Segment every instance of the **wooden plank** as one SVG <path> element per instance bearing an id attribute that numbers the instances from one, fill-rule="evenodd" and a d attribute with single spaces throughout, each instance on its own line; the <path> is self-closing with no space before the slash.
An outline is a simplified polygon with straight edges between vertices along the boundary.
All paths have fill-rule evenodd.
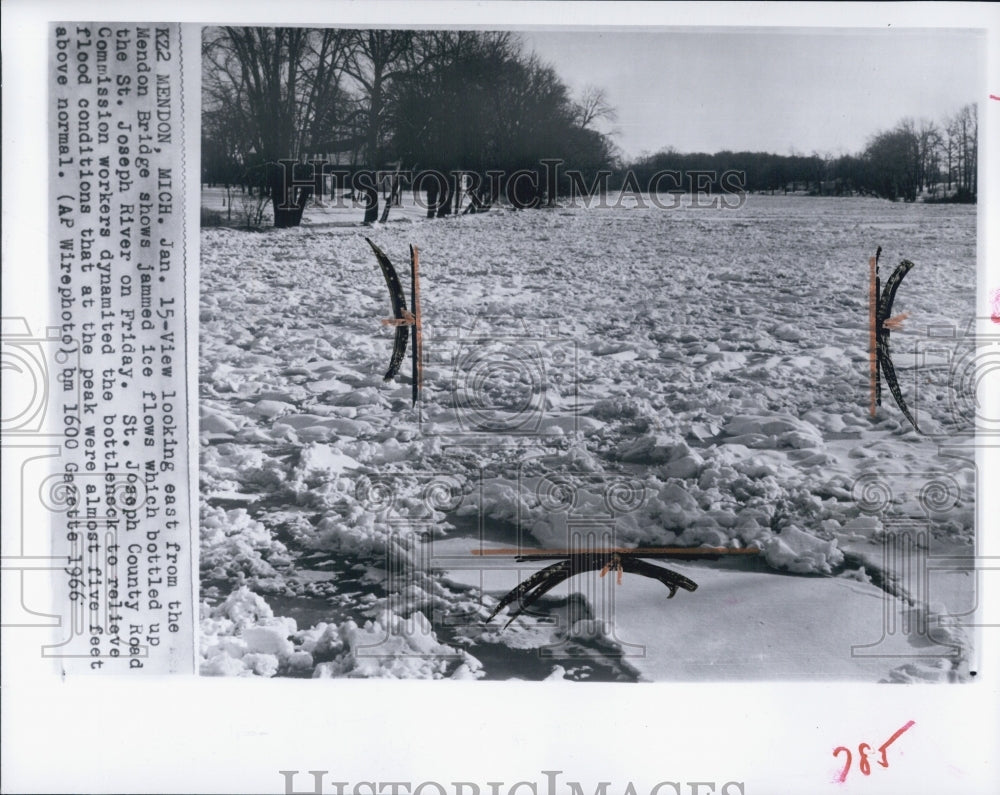
<path id="1" fill-rule="evenodd" d="M 518 548 L 473 549 L 472 554 L 478 556 L 529 556 L 535 558 L 550 558 L 567 557 L 573 555 L 601 555 L 624 554 L 646 557 L 686 557 L 732 555 L 759 555 L 761 550 L 754 548 L 659 547 L 617 548 L 542 549 Z"/>
<path id="2" fill-rule="evenodd" d="M 412 367 L 413 373 L 412 398 L 414 407 L 418 401 L 422 383 L 423 372 L 422 341 L 422 320 L 420 302 L 419 271 L 419 253 L 417 248 L 411 244 L 410 248 L 411 258 L 411 304 L 413 311 L 412 340 Z"/>
<path id="3" fill-rule="evenodd" d="M 869 295 L 869 354 L 870 376 L 870 416 L 875 416 L 878 399 L 878 383 L 879 377 L 877 351 L 877 303 L 878 299 L 877 270 L 877 260 L 874 256 L 869 259 L 870 274 Z"/>

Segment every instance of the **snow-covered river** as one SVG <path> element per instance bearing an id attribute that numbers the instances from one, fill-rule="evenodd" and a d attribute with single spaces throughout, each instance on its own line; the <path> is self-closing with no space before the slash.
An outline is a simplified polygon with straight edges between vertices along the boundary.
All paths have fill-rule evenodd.
<path id="1" fill-rule="evenodd" d="M 200 328 L 202 673 L 244 675 L 700 680 L 757 679 L 964 680 L 974 638 L 961 627 L 975 601 L 975 577 L 965 568 L 973 552 L 976 481 L 965 373 L 975 290 L 975 207 L 851 199 L 751 196 L 741 208 L 494 210 L 485 214 L 427 221 L 411 210 L 373 229 L 347 223 L 358 215 L 311 208 L 302 228 L 256 233 L 219 229 L 202 231 Z M 664 564 L 699 584 L 668 601 L 665 586 L 634 574 L 582 574 L 563 583 L 509 624 L 514 604 L 484 624 L 497 599 L 545 564 L 477 551 L 516 548 L 590 545 L 749 548 L 760 553 Z M 923 433 L 915 432 L 884 389 L 883 407 L 869 417 L 868 259 L 881 245 L 883 279 L 903 257 L 916 263 L 899 290 L 893 312 L 910 314 L 891 342 L 901 389 Z M 408 364 L 391 384 L 382 383 L 392 345 L 388 293 L 365 236 L 385 250 L 409 288 L 408 244 L 419 247 L 426 361 L 422 400 L 411 407 Z"/>

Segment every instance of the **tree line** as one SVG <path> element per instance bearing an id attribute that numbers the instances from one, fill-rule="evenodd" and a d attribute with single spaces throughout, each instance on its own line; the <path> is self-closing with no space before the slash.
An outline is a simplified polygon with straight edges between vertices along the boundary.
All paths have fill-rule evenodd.
<path id="1" fill-rule="evenodd" d="M 886 199 L 975 201 L 978 133 L 976 105 L 967 105 L 942 122 L 903 120 L 892 129 L 874 134 L 860 154 L 831 156 L 753 152 L 679 153 L 671 148 L 624 163 L 604 129 L 616 116 L 601 88 L 589 87 L 575 98 L 553 68 L 525 49 L 516 33 L 501 31 L 426 31 L 371 29 L 222 27 L 205 29 L 203 43 L 202 180 L 238 189 L 250 199 L 247 223 L 261 223 L 265 201 L 272 205 L 276 226 L 298 225 L 309 197 L 323 198 L 328 189 L 362 204 L 366 223 L 386 218 L 390 207 L 399 201 L 407 173 L 434 177 L 409 184 L 432 217 L 489 209 L 502 195 L 514 208 L 550 204 L 586 185 L 600 191 L 732 191 L 731 174 L 740 173 L 743 191 L 882 196 Z"/>
<path id="2" fill-rule="evenodd" d="M 508 32 L 224 27 L 206 29 L 203 43 L 202 181 L 238 187 L 271 201 L 276 226 L 298 225 L 307 199 L 323 194 L 329 173 L 351 176 L 339 186 L 363 202 L 366 223 L 380 219 L 380 184 L 374 173 L 434 172 L 445 177 L 426 181 L 428 215 L 443 216 L 456 210 L 460 193 L 471 198 L 467 210 L 488 209 L 502 193 L 527 202 L 539 196 L 555 197 L 555 186 L 547 185 L 543 159 L 556 155 L 569 167 L 588 175 L 613 167 L 615 154 L 611 139 L 597 129 L 602 119 L 613 119 L 614 114 L 601 90 L 591 88 L 575 99 L 552 67 L 525 50 L 518 35 Z M 395 179 L 381 217 L 400 192 Z"/>
<path id="3" fill-rule="evenodd" d="M 978 125 L 976 105 L 970 103 L 939 123 L 927 120 L 904 119 L 891 129 L 871 136 L 862 152 L 853 155 L 829 156 L 754 152 L 680 153 L 670 149 L 642 157 L 618 170 L 611 186 L 622 187 L 630 177 L 641 186 L 657 182 L 656 175 L 668 172 L 690 175 L 705 174 L 691 184 L 701 184 L 715 192 L 723 192 L 726 187 L 719 185 L 722 175 L 736 171 L 743 173 L 743 189 L 753 192 L 777 192 L 802 191 L 819 195 L 869 195 L 894 200 L 914 201 L 921 195 L 930 200 L 975 202 L 977 194 L 977 163 Z M 691 189 L 686 183 L 681 189 Z"/>

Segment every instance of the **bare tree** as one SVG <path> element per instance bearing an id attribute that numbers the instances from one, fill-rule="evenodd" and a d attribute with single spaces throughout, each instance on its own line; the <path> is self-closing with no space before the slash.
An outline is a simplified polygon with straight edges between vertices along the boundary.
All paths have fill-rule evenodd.
<path id="1" fill-rule="evenodd" d="M 407 75 L 414 68 L 415 42 L 416 33 L 410 30 L 370 30 L 351 31 L 351 49 L 343 69 L 356 83 L 362 93 L 360 115 L 363 120 L 363 140 L 365 163 L 372 170 L 378 169 L 383 159 L 383 135 L 394 82 Z M 373 223 L 379 219 L 377 181 L 373 179 L 361 187 L 366 201 L 365 223 Z"/>
<path id="2" fill-rule="evenodd" d="M 208 112 L 236 120 L 231 123 L 244 138 L 241 147 L 246 166 L 261 177 L 261 187 L 267 191 L 272 201 L 275 226 L 297 225 L 313 188 L 307 184 L 296 184 L 294 163 L 304 155 L 313 139 L 335 119 L 340 75 L 345 65 L 347 40 L 345 32 L 332 29 L 224 27 L 207 31 L 203 42 L 205 107 Z"/>
<path id="3" fill-rule="evenodd" d="M 863 156 L 866 161 L 870 185 L 877 195 L 893 200 L 901 198 L 907 201 L 915 201 L 917 190 L 917 170 L 919 145 L 917 136 L 914 131 L 912 121 L 903 119 L 893 130 L 879 133 L 871 138 Z"/>
<path id="4" fill-rule="evenodd" d="M 916 132 L 918 143 L 918 189 L 932 189 L 938 178 L 938 162 L 941 139 L 941 133 L 938 127 L 933 121 L 922 119 L 919 123 Z"/>
<path id="5" fill-rule="evenodd" d="M 948 167 L 948 191 L 954 182 L 957 199 L 964 201 L 974 201 L 977 193 L 977 170 L 978 126 L 977 105 L 969 104 L 964 106 L 948 120 L 945 129 L 945 143 L 943 147 L 947 157 Z"/>
<path id="6" fill-rule="evenodd" d="M 978 137 L 978 125 L 977 104 L 971 103 L 964 106 L 959 112 L 958 117 L 959 141 L 962 151 L 962 159 L 964 166 L 962 177 L 962 187 L 965 196 L 971 198 L 977 195 Z"/>
<path id="7" fill-rule="evenodd" d="M 930 188 L 937 178 L 937 161 L 941 135 L 937 125 L 932 121 L 922 118 L 914 130 L 917 138 L 917 174 L 918 190 Z"/>
<path id="8" fill-rule="evenodd" d="M 580 100 L 575 106 L 576 114 L 576 124 L 585 129 L 590 129 L 596 121 L 604 119 L 609 122 L 617 121 L 617 111 L 608 101 L 605 89 L 589 83 L 583 90 Z"/>

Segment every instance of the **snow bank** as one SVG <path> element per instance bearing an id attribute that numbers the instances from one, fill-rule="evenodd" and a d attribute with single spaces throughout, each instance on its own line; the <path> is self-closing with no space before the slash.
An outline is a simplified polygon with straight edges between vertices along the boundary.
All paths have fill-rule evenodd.
<path id="1" fill-rule="evenodd" d="M 797 573 L 830 573 L 834 567 L 843 562 L 843 553 L 838 549 L 836 539 L 824 540 L 809 534 L 794 526 L 784 528 L 780 535 L 773 536 L 763 541 L 762 546 L 767 562 L 774 567 Z"/>
<path id="2" fill-rule="evenodd" d="M 483 674 L 481 663 L 470 654 L 439 642 L 429 621 L 419 610 L 405 618 L 387 610 L 360 626 L 351 619 L 338 624 L 322 622 L 306 630 L 298 631 L 294 619 L 275 616 L 265 600 L 244 586 L 229 595 L 223 603 L 213 609 L 203 603 L 200 644 L 202 659 L 200 671 L 203 675 L 272 677 L 279 674 L 325 678 L 345 676 L 359 678 L 480 678 Z"/>

